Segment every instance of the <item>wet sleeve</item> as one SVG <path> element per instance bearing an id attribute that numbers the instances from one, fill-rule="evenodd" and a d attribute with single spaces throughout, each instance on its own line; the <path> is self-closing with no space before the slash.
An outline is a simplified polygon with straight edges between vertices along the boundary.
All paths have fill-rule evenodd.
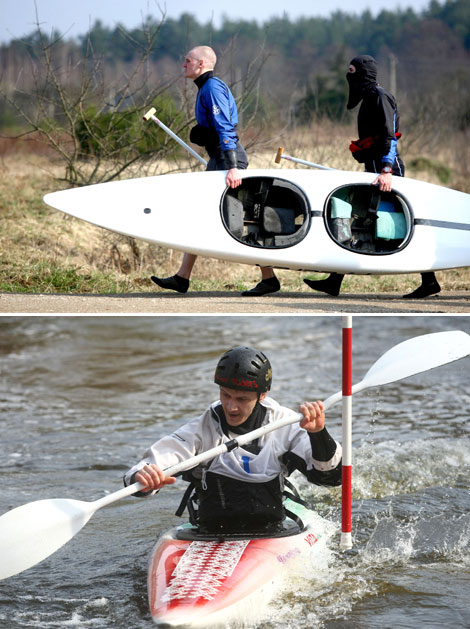
<path id="1" fill-rule="evenodd" d="M 325 427 L 322 431 L 315 433 L 308 433 L 309 438 L 312 450 L 312 455 L 314 460 L 324 463 L 333 460 L 337 447 L 336 441 L 331 436 Z"/>
<path id="2" fill-rule="evenodd" d="M 304 429 L 299 429 L 295 447 L 284 456 L 284 462 L 287 466 L 289 475 L 296 469 L 306 476 L 309 481 L 315 484 L 329 486 L 336 486 L 341 484 L 342 468 L 342 447 L 331 437 L 326 428 L 318 433 L 307 433 Z"/>

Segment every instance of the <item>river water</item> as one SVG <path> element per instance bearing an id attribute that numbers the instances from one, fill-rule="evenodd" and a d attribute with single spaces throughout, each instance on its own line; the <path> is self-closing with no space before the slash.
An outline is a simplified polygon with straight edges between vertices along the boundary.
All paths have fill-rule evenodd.
<path id="1" fill-rule="evenodd" d="M 305 399 L 324 398 L 341 389 L 341 316 L 77 317 L 9 316 L 0 318 L 1 487 L 0 513 L 33 500 L 48 498 L 94 500 L 121 487 L 121 477 L 150 443 L 196 415 L 218 396 L 211 377 L 218 358 L 229 346 L 252 344 L 267 352 L 274 368 L 273 398 L 294 408 Z M 242 618 L 237 626 L 265 629 L 354 629 L 470 627 L 470 516 L 469 377 L 470 357 L 394 384 L 358 393 L 353 402 L 353 550 L 343 553 L 338 548 L 340 525 L 340 490 L 308 486 L 299 478 L 298 482 L 305 497 L 336 529 L 318 563 L 301 567 L 260 622 Z M 157 535 L 180 520 L 173 515 L 184 490 L 183 481 L 147 501 L 130 497 L 98 511 L 80 533 L 52 556 L 27 571 L 0 583 L 0 627 L 10 629 L 71 627 L 135 629 L 153 626 L 148 612 L 146 593 L 146 562 Z M 378 357 L 395 344 L 416 335 L 451 329 L 470 331 L 470 319 L 465 317 L 353 317 L 353 382 L 359 382 Z M 332 435 L 341 441 L 341 404 L 328 411 L 327 424 Z"/>

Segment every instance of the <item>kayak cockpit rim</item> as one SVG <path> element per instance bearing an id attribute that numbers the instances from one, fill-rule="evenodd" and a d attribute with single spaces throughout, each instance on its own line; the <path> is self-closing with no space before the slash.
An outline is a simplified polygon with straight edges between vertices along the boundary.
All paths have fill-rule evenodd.
<path id="1" fill-rule="evenodd" d="M 323 214 L 326 230 L 331 239 L 339 246 L 349 251 L 363 255 L 381 256 L 394 254 L 406 247 L 411 240 L 414 232 L 414 214 L 410 204 L 403 194 L 393 189 L 388 193 L 380 191 L 376 185 L 357 183 L 349 183 L 337 187 L 327 196 L 324 206 Z"/>
<path id="2" fill-rule="evenodd" d="M 291 247 L 302 241 L 308 233 L 311 222 L 311 211 L 308 197 L 298 185 L 288 180 L 277 177 L 244 176 L 241 186 L 234 189 L 226 188 L 220 202 L 220 212 L 223 224 L 228 233 L 236 240 L 247 246 L 268 249 L 278 249 Z"/>
<path id="3" fill-rule="evenodd" d="M 206 532 L 200 531 L 197 527 L 190 524 L 180 525 L 173 530 L 175 538 L 179 540 L 192 541 L 210 541 L 214 540 L 219 541 L 243 540 L 290 537 L 296 535 L 305 531 L 307 527 L 303 522 L 299 523 L 288 516 L 282 521 L 281 526 L 273 527 L 267 526 L 264 530 L 237 532 L 216 531 Z"/>

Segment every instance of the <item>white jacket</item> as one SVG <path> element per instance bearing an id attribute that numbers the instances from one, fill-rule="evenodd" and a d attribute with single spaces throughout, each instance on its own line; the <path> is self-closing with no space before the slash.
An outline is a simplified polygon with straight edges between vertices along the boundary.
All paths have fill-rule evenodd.
<path id="1" fill-rule="evenodd" d="M 294 459 L 300 460 L 307 471 L 314 469 L 320 472 L 328 472 L 335 469 L 341 461 L 342 451 L 341 446 L 336 441 L 336 451 L 329 461 L 316 461 L 312 455 L 312 448 L 308 433 L 297 422 L 273 431 L 261 437 L 258 442 L 261 450 L 258 454 L 254 454 L 240 447 L 219 456 L 203 465 L 212 472 L 249 483 L 268 482 L 281 474 L 286 476 L 289 472 L 286 465 L 284 455 L 291 453 Z M 124 479 L 126 485 L 130 484 L 133 475 L 146 464 L 157 464 L 162 470 L 229 440 L 223 432 L 217 416 L 213 410 L 221 403 L 217 400 L 199 417 L 189 422 L 170 435 L 162 438 L 152 445 L 141 460 L 125 474 Z M 282 406 L 270 397 L 266 397 L 261 403 L 267 410 L 263 424 L 270 423 L 295 413 L 291 410 Z"/>

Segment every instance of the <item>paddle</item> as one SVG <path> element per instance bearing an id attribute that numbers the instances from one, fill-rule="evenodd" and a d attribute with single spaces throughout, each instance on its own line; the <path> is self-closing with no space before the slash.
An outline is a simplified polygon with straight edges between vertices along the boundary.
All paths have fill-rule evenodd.
<path id="1" fill-rule="evenodd" d="M 194 150 L 182 140 L 172 131 L 163 123 L 155 116 L 156 109 L 152 107 L 151 109 L 144 114 L 143 119 L 147 122 L 150 118 L 171 137 L 187 150 L 187 151 L 197 159 L 205 166 L 207 166 L 207 162 Z"/>
<path id="2" fill-rule="evenodd" d="M 0 517 L 0 580 L 19 573 L 35 565 L 57 550 L 78 532 L 98 509 L 143 489 L 139 483 L 135 483 L 93 502 L 64 499 L 41 500 L 26 504 L 10 511 Z M 470 354 L 470 335 L 460 331 L 450 331 L 425 335 L 407 340 L 391 348 L 371 367 L 362 381 L 352 387 L 353 393 L 372 387 L 397 381 L 462 358 Z M 302 414 L 292 412 L 289 416 L 222 444 L 165 470 L 169 477 L 191 468 L 220 454 L 252 441 L 265 434 L 301 420 Z M 324 400 L 325 410 L 340 400 L 342 395 L 341 391 Z"/>
<path id="3" fill-rule="evenodd" d="M 275 163 L 280 163 L 281 158 L 290 161 L 311 167 L 324 170 L 335 170 L 335 169 L 318 164 L 297 158 L 283 153 L 284 149 L 280 146 L 275 158 Z"/>

